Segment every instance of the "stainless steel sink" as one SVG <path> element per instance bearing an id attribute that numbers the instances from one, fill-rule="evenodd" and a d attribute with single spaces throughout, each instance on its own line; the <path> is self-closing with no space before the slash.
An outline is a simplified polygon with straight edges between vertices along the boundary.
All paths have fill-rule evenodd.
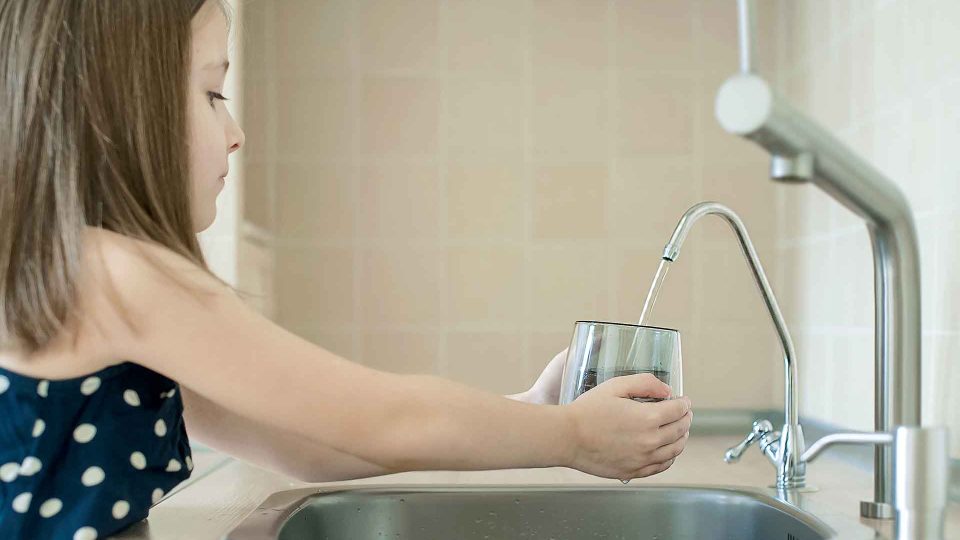
<path id="1" fill-rule="evenodd" d="M 536 540 L 623 539 L 812 540 L 838 537 L 832 528 L 814 516 L 758 490 L 691 486 L 561 486 L 377 486 L 292 490 L 275 493 L 226 537 L 231 540 L 321 540 L 376 540 L 380 539 L 451 540 Z"/>

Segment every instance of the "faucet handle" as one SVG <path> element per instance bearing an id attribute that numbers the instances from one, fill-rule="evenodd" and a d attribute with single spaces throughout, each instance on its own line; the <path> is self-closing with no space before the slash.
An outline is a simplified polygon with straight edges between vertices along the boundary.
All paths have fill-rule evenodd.
<path id="1" fill-rule="evenodd" d="M 758 420 L 753 423 L 752 430 L 742 442 L 736 446 L 728 449 L 724 456 L 725 463 L 737 463 L 745 450 L 752 444 L 759 441 L 766 435 L 770 434 L 773 430 L 772 424 L 767 420 Z"/>

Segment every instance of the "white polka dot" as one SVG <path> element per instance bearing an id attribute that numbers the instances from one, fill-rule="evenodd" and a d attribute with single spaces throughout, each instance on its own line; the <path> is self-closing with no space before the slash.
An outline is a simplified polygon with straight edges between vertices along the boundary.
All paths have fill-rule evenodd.
<path id="1" fill-rule="evenodd" d="M 155 424 L 155 434 L 159 437 L 163 437 L 167 432 L 167 427 L 165 421 L 162 419 L 158 419 Z"/>
<path id="2" fill-rule="evenodd" d="M 98 536 L 97 530 L 92 527 L 86 526 L 87 527 L 82 527 L 76 531 L 74 535 L 73 540 L 96 540 Z"/>
<path id="3" fill-rule="evenodd" d="M 0 375 L 0 394 L 2 394 L 8 389 L 10 385 L 9 380 L 8 378 L 2 375 Z"/>
<path id="4" fill-rule="evenodd" d="M 174 396 L 176 392 L 176 388 L 173 388 L 167 392 L 167 396 L 168 398 Z"/>
<path id="5" fill-rule="evenodd" d="M 44 502 L 40 507 L 39 512 L 42 517 L 47 518 L 51 517 L 57 514 L 62 508 L 62 500 L 55 498 L 51 498 Z"/>
<path id="6" fill-rule="evenodd" d="M 31 476 L 41 470 L 42 464 L 40 460 L 33 456 L 27 456 L 22 462 L 19 469 L 19 476 Z"/>
<path id="7" fill-rule="evenodd" d="M 37 394 L 44 398 L 48 396 L 49 380 L 41 380 L 38 384 L 37 389 Z"/>
<path id="8" fill-rule="evenodd" d="M 138 406 L 141 404 L 139 396 L 136 391 L 129 389 L 124 391 L 123 397 L 126 403 L 132 406 Z"/>
<path id="9" fill-rule="evenodd" d="M 191 456 L 186 456 L 185 461 L 188 471 L 192 471 L 193 467 L 193 462 Z"/>
<path id="10" fill-rule="evenodd" d="M 95 466 L 91 466 L 85 470 L 81 477 L 81 481 L 84 486 L 91 487 L 99 484 L 105 479 L 105 474 L 102 468 Z"/>
<path id="11" fill-rule="evenodd" d="M 20 464 L 15 462 L 10 462 L 0 466 L 0 480 L 7 482 L 12 482 L 18 477 L 19 473 Z"/>
<path id="12" fill-rule="evenodd" d="M 182 467 L 180 462 L 175 459 L 170 459 L 166 468 L 166 472 L 176 472 L 180 471 Z"/>
<path id="13" fill-rule="evenodd" d="M 28 511 L 32 497 L 32 493 L 26 492 L 15 497 L 12 502 L 12 507 L 16 512 L 21 513 L 25 513 Z"/>
<path id="14" fill-rule="evenodd" d="M 133 467 L 139 470 L 143 470 L 146 466 L 146 459 L 143 453 L 136 451 L 131 454 L 130 458 L 130 462 Z"/>
<path id="15" fill-rule="evenodd" d="M 124 500 L 118 500 L 113 506 L 112 510 L 112 514 L 115 519 L 122 519 L 127 516 L 130 506 L 128 502 Z"/>
<path id="16" fill-rule="evenodd" d="M 37 419 L 35 422 L 32 433 L 32 436 L 35 438 L 40 436 L 44 432 L 45 428 L 45 422 L 41 419 Z"/>
<path id="17" fill-rule="evenodd" d="M 89 423 L 85 423 L 78 426 L 74 431 L 74 439 L 80 443 L 86 443 L 92 440 L 96 434 L 96 427 Z"/>
<path id="18" fill-rule="evenodd" d="M 101 381 L 98 377 L 92 376 L 94 377 L 89 377 L 84 380 L 81 385 L 81 393 L 85 395 L 90 395 L 97 391 L 98 388 L 100 387 Z"/>
<path id="19" fill-rule="evenodd" d="M 157 488 L 153 490 L 152 497 L 152 503 L 155 504 L 162 498 L 164 494 L 162 489 L 158 488 Z"/>

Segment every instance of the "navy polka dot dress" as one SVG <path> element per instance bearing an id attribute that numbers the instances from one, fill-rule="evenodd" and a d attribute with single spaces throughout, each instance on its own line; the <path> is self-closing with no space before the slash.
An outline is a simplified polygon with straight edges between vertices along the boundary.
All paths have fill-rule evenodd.
<path id="1" fill-rule="evenodd" d="M 86 376 L 60 380 L 40 380 L 0 369 L 0 535 L 4 540 L 39 539 L 89 540 L 104 538 L 146 518 L 150 507 L 190 475 L 193 466 L 187 434 L 182 417 L 183 406 L 177 383 L 138 364 L 123 362 Z"/>

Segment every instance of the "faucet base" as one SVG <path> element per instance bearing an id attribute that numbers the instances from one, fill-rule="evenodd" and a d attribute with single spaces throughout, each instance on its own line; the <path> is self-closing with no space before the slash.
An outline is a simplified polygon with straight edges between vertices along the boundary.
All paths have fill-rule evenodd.
<path id="1" fill-rule="evenodd" d="M 815 491 L 816 488 L 807 485 L 804 477 L 785 480 L 778 479 L 777 483 L 770 486 L 777 489 L 796 490 L 805 490 L 809 488 Z"/>
<path id="2" fill-rule="evenodd" d="M 860 513 L 861 517 L 873 519 L 893 519 L 895 515 L 894 509 L 892 505 L 888 503 L 869 501 L 861 501 L 860 506 Z"/>

